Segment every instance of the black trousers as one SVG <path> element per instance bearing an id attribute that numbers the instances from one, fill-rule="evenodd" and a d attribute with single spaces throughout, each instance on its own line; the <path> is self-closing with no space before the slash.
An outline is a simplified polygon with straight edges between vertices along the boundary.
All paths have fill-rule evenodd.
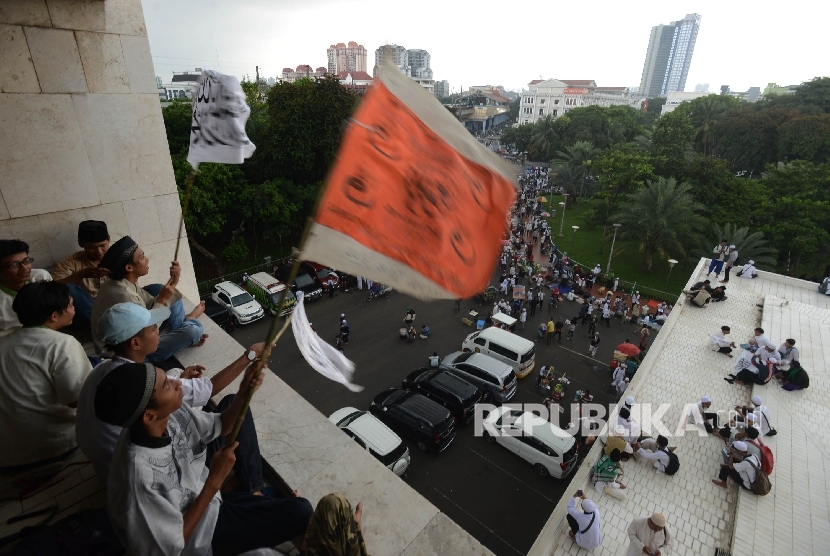
<path id="1" fill-rule="evenodd" d="M 726 465 L 722 465 L 718 476 L 720 481 L 726 481 L 728 477 L 732 478 L 740 487 L 744 489 L 749 490 L 744 486 L 743 479 L 738 471 L 730 468 Z"/>
<path id="2" fill-rule="evenodd" d="M 712 413 L 704 412 L 702 415 L 705 421 L 704 424 L 705 428 L 708 433 L 712 433 L 714 429 L 718 428 L 718 413 Z"/>
<path id="3" fill-rule="evenodd" d="M 313 507 L 305 498 L 289 498 L 279 499 L 237 492 L 224 492 L 222 496 L 222 501 L 212 539 L 213 552 L 218 556 L 234 555 L 259 548 L 272 547 L 305 534 L 310 519 L 313 513 Z"/>
<path id="4" fill-rule="evenodd" d="M 242 491 L 249 493 L 261 490 L 263 486 L 262 460 L 255 426 L 251 412 L 248 408 L 237 438 L 239 445 L 235 450 L 236 460 L 234 467 L 235 475 L 238 481 L 238 488 Z M 206 464 L 209 468 L 212 457 L 225 443 L 227 437 L 222 436 L 215 439 L 207 445 Z M 220 413 L 229 407 L 236 395 L 231 394 L 224 397 L 217 406 L 214 412 Z"/>
<path id="5" fill-rule="evenodd" d="M 727 354 L 731 353 L 733 350 L 733 348 L 728 346 L 724 347 L 722 347 L 718 349 L 718 353 L 722 353 Z"/>
<path id="6" fill-rule="evenodd" d="M 574 517 L 567 513 L 566 518 L 569 526 L 572 532 L 575 534 L 579 533 L 580 529 L 578 524 Z"/>
<path id="7" fill-rule="evenodd" d="M 725 282 L 729 282 L 730 276 L 731 265 L 726 265 L 725 268 L 725 275 L 723 281 Z"/>

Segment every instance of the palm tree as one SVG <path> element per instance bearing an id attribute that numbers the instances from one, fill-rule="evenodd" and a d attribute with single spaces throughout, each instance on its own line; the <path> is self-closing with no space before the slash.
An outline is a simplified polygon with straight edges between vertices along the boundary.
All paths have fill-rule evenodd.
<path id="1" fill-rule="evenodd" d="M 556 151 L 556 157 L 550 163 L 560 166 L 568 166 L 580 173 L 580 185 L 578 211 L 581 203 L 581 197 L 585 195 L 585 187 L 586 177 L 590 182 L 590 168 L 592 163 L 592 159 L 596 157 L 601 153 L 600 149 L 594 148 L 593 144 L 587 141 L 577 141 L 571 146 L 566 148 L 565 151 Z"/>
<path id="2" fill-rule="evenodd" d="M 760 269 L 773 270 L 776 263 L 775 255 L 776 250 L 767 246 L 767 242 L 762 232 L 750 233 L 748 227 L 738 228 L 736 224 L 728 223 L 723 226 L 715 224 L 711 228 L 712 232 L 705 241 L 697 248 L 690 251 L 692 262 L 695 262 L 701 258 L 711 258 L 713 246 L 718 245 L 722 239 L 726 239 L 729 245 L 735 245 L 739 255 L 739 264 L 752 259 Z"/>
<path id="3" fill-rule="evenodd" d="M 729 107 L 727 103 L 719 97 L 714 94 L 698 99 L 689 114 L 696 132 L 696 140 L 700 141 L 703 146 L 703 155 L 709 155 L 713 141 L 712 130 L 716 121 L 727 111 Z"/>
<path id="4" fill-rule="evenodd" d="M 551 152 L 555 147 L 558 141 L 558 138 L 553 117 L 549 115 L 537 121 L 534 127 L 529 148 L 533 149 L 546 159 L 549 157 Z"/>
<path id="5" fill-rule="evenodd" d="M 579 188 L 582 178 L 582 174 L 581 169 L 566 165 L 559 165 L 554 168 L 552 179 L 553 185 L 563 187 L 571 199 L 575 196 Z"/>
<path id="6" fill-rule="evenodd" d="M 627 196 L 620 212 L 613 216 L 613 221 L 623 223 L 621 236 L 635 243 L 642 255 L 641 265 L 646 270 L 652 270 L 654 255 L 659 254 L 665 258 L 684 258 L 687 244 L 700 241 L 699 231 L 706 226 L 707 220 L 698 214 L 704 207 L 692 198 L 690 185 L 684 182 L 679 183 L 673 178 L 661 178 L 646 182 L 647 186 Z"/>

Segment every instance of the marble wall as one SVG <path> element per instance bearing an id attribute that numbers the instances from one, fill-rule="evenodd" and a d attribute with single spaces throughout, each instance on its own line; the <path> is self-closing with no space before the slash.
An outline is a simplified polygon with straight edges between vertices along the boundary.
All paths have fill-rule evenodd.
<path id="1" fill-rule="evenodd" d="M 113 241 L 128 234 L 143 246 L 153 262 L 145 283 L 164 282 L 174 252 L 181 210 L 158 99 L 149 44 L 140 0 L 0 0 L 0 238 L 18 238 L 28 242 L 37 268 L 48 268 L 77 249 L 77 224 L 84 219 L 106 220 Z M 179 289 L 191 299 L 199 298 L 190 253 L 185 239 L 178 258 L 183 270 Z"/>

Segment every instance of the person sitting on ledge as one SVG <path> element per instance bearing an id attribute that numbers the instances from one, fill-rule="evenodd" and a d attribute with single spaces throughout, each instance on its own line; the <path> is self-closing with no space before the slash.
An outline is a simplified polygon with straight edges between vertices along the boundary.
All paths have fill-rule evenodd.
<path id="1" fill-rule="evenodd" d="M 45 270 L 32 268 L 34 259 L 29 256 L 29 245 L 20 240 L 6 240 L 0 240 L 0 337 L 6 336 L 22 326 L 13 307 L 13 303 L 17 294 L 25 284 L 43 281 L 51 281 L 53 277 Z"/>
<path id="2" fill-rule="evenodd" d="M 0 465 L 4 468 L 24 466 L 31 468 L 71 456 L 76 447 L 74 426 L 76 415 L 75 407 L 83 383 L 91 369 L 91 365 L 80 343 L 74 337 L 57 331 L 71 324 L 75 313 L 72 298 L 66 285 L 49 281 L 31 283 L 22 287 L 14 299 L 13 307 L 23 327 L 0 341 L 0 444 L 6 448 L 0 451 Z"/>
<path id="3" fill-rule="evenodd" d="M 81 388 L 75 428 L 78 445 L 92 463 L 100 480 L 106 484 L 113 452 L 121 429 L 102 422 L 95 415 L 93 405 L 96 388 L 104 377 L 121 365 L 129 363 L 144 363 L 147 356 L 155 352 L 160 338 L 158 325 L 169 317 L 170 311 L 165 307 L 148 310 L 133 303 L 120 303 L 107 310 L 100 320 L 99 329 L 108 347 L 115 355 L 113 359 L 104 361 L 93 369 Z M 172 369 L 166 373 L 170 379 L 179 379 L 183 393 L 183 403 L 191 407 L 204 407 L 212 397 L 220 393 L 243 372 L 248 365 L 259 357 L 264 347 L 264 342 L 253 345 L 233 363 L 210 378 L 202 376 L 205 368 L 198 365 L 184 369 Z M 262 466 L 257 436 L 250 409 L 242 423 L 238 438 L 240 444 L 236 466 L 237 490 L 258 493 L 263 489 Z M 206 459 L 208 466 L 212 455 L 223 445 L 224 438 L 209 444 Z M 233 395 L 228 395 L 220 401 L 215 412 L 222 412 L 233 400 Z"/>
<path id="4" fill-rule="evenodd" d="M 98 266 L 100 262 L 110 245 L 110 236 L 105 222 L 89 220 L 79 223 L 77 237 L 79 245 L 82 249 L 59 262 L 52 273 L 53 281 L 68 284 L 76 309 L 75 324 L 89 329 L 93 305 L 103 280 L 110 274 L 109 270 Z"/>
<path id="5" fill-rule="evenodd" d="M 779 371 L 775 376 L 782 381 L 782 387 L 784 390 L 791 391 L 805 389 L 809 387 L 809 377 L 807 373 L 800 364 L 800 361 L 791 361 L 790 368 L 786 371 Z"/>
<path id="6" fill-rule="evenodd" d="M 741 278 L 748 279 L 752 279 L 758 277 L 755 266 L 755 262 L 753 260 L 749 260 L 747 264 L 743 266 L 741 270 L 738 274 Z"/>
<path id="7" fill-rule="evenodd" d="M 160 328 L 162 332 L 158 348 L 155 352 L 147 356 L 147 361 L 154 363 L 161 363 L 185 347 L 202 345 L 207 338 L 202 325 L 197 319 L 204 311 L 204 301 L 197 305 L 191 313 L 185 315 L 181 299 L 182 295 L 175 287 L 179 281 L 181 270 L 177 262 L 172 263 L 170 269 L 170 280 L 165 284 L 152 284 L 142 288 L 137 285 L 138 279 L 149 273 L 149 260 L 142 249 L 129 236 L 125 236 L 111 246 L 102 259 L 98 266 L 110 270 L 110 278 L 103 282 L 93 307 L 91 322 L 93 338 L 98 354 L 106 353 L 104 340 L 98 327 L 99 322 L 104 312 L 117 303 L 131 302 L 149 309 L 165 306 L 170 309 L 170 316 Z"/>

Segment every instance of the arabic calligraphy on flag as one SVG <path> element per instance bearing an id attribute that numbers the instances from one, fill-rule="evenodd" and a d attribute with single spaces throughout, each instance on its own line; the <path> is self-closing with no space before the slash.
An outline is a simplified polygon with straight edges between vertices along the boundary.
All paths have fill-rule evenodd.
<path id="1" fill-rule="evenodd" d="M 398 290 L 423 299 L 471 297 L 487 286 L 501 248 L 499 242 L 505 229 L 504 216 L 516 197 L 512 167 L 482 145 L 429 93 L 393 66 L 388 64 L 381 67 L 381 77 L 363 99 L 346 132 L 300 257 L 393 286 Z"/>
<path id="2" fill-rule="evenodd" d="M 246 122 L 250 114 L 245 95 L 237 78 L 210 70 L 204 70 L 199 78 L 192 105 L 192 121 L 190 137 L 190 146 L 187 159 L 194 169 L 198 169 L 199 163 L 208 162 L 240 164 L 252 155 L 256 147 L 248 138 L 245 129 Z"/>

